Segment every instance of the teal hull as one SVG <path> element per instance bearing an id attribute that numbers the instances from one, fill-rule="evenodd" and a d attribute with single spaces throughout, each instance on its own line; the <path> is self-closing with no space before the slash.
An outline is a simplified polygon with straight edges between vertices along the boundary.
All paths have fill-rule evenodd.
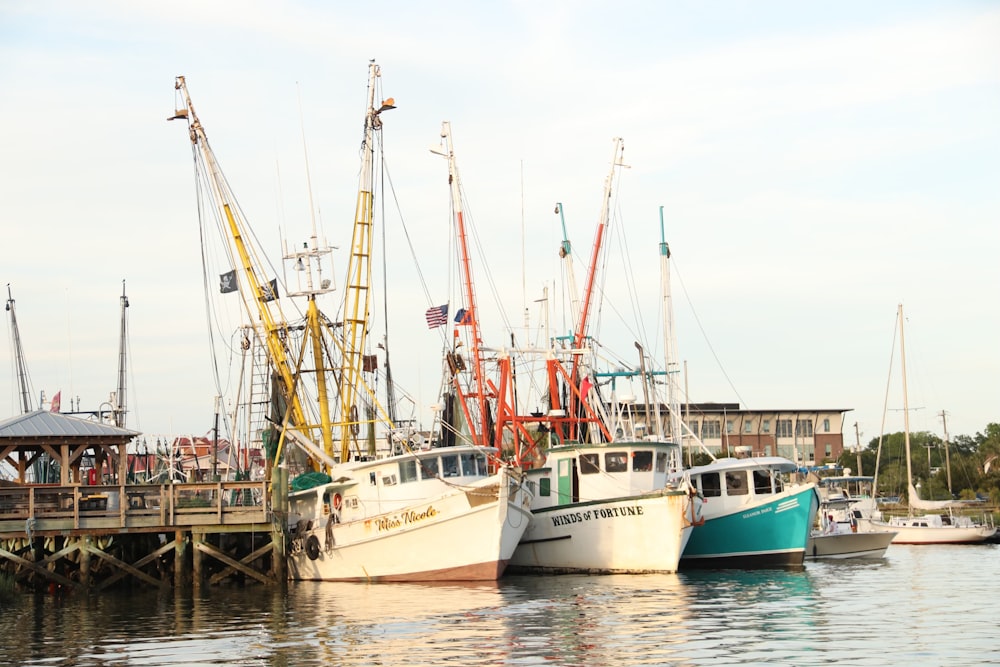
<path id="1" fill-rule="evenodd" d="M 812 486 L 797 492 L 785 494 L 748 508 L 744 507 L 724 515 L 708 519 L 701 525 L 696 525 L 681 558 L 681 565 L 691 567 L 759 567 L 801 565 L 804 561 L 805 550 L 818 507 L 818 497 Z"/>

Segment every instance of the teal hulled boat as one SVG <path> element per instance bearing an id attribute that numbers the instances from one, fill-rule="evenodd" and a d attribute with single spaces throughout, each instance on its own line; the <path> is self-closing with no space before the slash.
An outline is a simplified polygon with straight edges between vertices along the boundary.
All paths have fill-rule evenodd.
<path id="1" fill-rule="evenodd" d="M 814 524 L 818 508 L 818 497 L 815 484 L 786 484 L 783 475 L 796 469 L 794 463 L 781 457 L 722 458 L 707 465 L 694 467 L 689 470 L 691 482 L 705 501 L 702 510 L 703 523 L 695 527 L 682 555 L 681 567 L 766 567 L 797 566 L 803 563 L 810 531 Z"/>

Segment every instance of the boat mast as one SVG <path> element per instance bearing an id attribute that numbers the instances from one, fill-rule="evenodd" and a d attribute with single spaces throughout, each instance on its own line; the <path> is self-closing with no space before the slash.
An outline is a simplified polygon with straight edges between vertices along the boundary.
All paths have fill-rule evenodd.
<path id="1" fill-rule="evenodd" d="M 318 401 L 321 422 L 318 426 L 307 419 L 301 392 L 300 369 L 307 342 L 303 339 L 298 361 L 293 363 L 286 345 L 292 339 L 291 330 L 281 311 L 278 296 L 272 288 L 273 283 L 266 281 L 264 263 L 247 242 L 250 237 L 248 224 L 244 219 L 212 150 L 203 127 L 195 111 L 183 76 L 177 76 L 174 88 L 181 94 L 183 105 L 169 120 L 184 119 L 188 122 L 189 134 L 196 162 L 209 182 L 214 203 L 220 216 L 220 223 L 229 241 L 230 260 L 241 278 L 238 291 L 246 314 L 250 319 L 260 321 L 253 328 L 255 335 L 267 349 L 269 360 L 278 378 L 281 392 L 287 404 L 276 459 L 280 457 L 281 446 L 286 435 L 290 435 L 299 442 L 313 442 L 312 433 L 319 428 L 326 465 L 331 461 L 332 443 L 328 401 L 326 396 L 325 369 L 322 363 L 316 365 Z M 312 338 L 314 357 L 322 357 L 320 316 L 315 300 L 316 294 L 328 288 L 321 284 L 321 289 L 309 291 L 305 337 Z M 317 258 L 329 250 L 307 248 L 305 256 Z"/>
<path id="2" fill-rule="evenodd" d="M 373 204 L 374 134 L 382 128 L 380 112 L 395 108 L 392 97 L 375 107 L 376 82 L 380 75 L 380 68 L 374 61 L 370 61 L 366 112 L 362 153 L 362 159 L 354 225 L 345 286 L 345 309 L 343 317 L 343 339 L 342 362 L 338 379 L 341 404 L 341 461 L 348 461 L 351 441 L 355 442 L 360 429 L 360 416 L 356 403 L 359 386 L 363 386 L 364 359 L 369 323 L 371 296 L 370 290 L 372 273 L 371 260 L 373 237 Z"/>
<path id="3" fill-rule="evenodd" d="M 659 206 L 661 239 L 659 246 L 660 261 L 661 291 L 663 300 L 665 369 L 667 382 L 667 393 L 669 428 L 669 440 L 674 443 L 681 444 L 680 411 L 678 396 L 674 377 L 677 373 L 677 349 L 674 328 L 672 298 L 670 286 L 670 250 L 665 238 L 665 230 L 663 210 L 664 206 Z M 659 423 L 659 403 L 657 399 L 657 420 Z"/>
<path id="4" fill-rule="evenodd" d="M 449 182 L 460 262 L 460 268 L 465 300 L 464 308 L 465 312 L 459 326 L 468 326 L 469 336 L 469 347 L 476 390 L 471 394 L 462 390 L 457 373 L 453 374 L 454 382 L 463 407 L 473 443 L 477 445 L 487 445 L 490 431 L 487 417 L 488 413 L 485 375 L 478 310 L 467 240 L 467 234 L 462 205 L 460 180 L 455 159 L 449 121 L 443 121 L 441 135 L 444 144 L 443 151 L 432 149 L 436 153 L 445 156 L 448 162 Z M 479 417 L 478 424 L 471 418 L 467 398 L 474 398 Z"/>
<path id="5" fill-rule="evenodd" d="M 560 244 L 559 256 L 563 261 L 568 292 L 570 297 L 572 321 L 575 323 L 579 321 L 581 307 L 580 302 L 580 296 L 576 286 L 575 273 L 572 256 L 572 247 L 567 232 L 564 215 L 564 208 L 562 203 L 556 202 L 555 211 L 560 217 L 560 221 L 563 233 L 563 239 Z"/>
<path id="6" fill-rule="evenodd" d="M 900 345 L 902 384 L 904 419 L 904 438 L 906 457 L 908 485 L 908 505 L 912 510 L 913 504 L 909 497 L 909 494 L 915 494 L 915 488 L 913 484 L 913 480 L 911 463 L 910 442 L 909 408 L 908 403 L 906 367 L 903 304 L 898 304 L 898 318 L 900 334 Z"/>
<path id="7" fill-rule="evenodd" d="M 127 365 L 126 361 L 127 349 L 127 311 L 129 304 L 125 289 L 125 281 L 123 280 L 123 288 L 120 300 L 121 307 L 120 330 L 118 375 L 118 383 L 116 393 L 116 403 L 114 413 L 115 425 L 120 428 L 124 428 L 126 424 L 126 395 Z"/>
<path id="8" fill-rule="evenodd" d="M 12 296 L 10 284 L 8 282 L 8 299 L 6 305 L 6 309 L 10 314 L 11 340 L 12 340 L 15 368 L 19 386 L 22 413 L 26 414 L 32 411 L 31 397 L 33 393 L 28 372 L 15 311 L 15 301 Z"/>
<path id="9" fill-rule="evenodd" d="M 613 179 L 618 167 L 623 165 L 623 139 L 615 138 L 611 167 L 605 182 L 600 216 L 584 290 L 583 297 L 573 342 L 573 360 L 570 376 L 573 385 L 579 387 L 580 381 L 582 352 L 585 345 L 596 276 L 600 263 L 603 238 L 609 219 Z M 579 404 L 575 392 L 571 392 L 568 401 L 570 415 L 576 415 L 579 411 Z M 575 422 L 570 422 L 570 438 L 577 438 L 578 426 Z"/>

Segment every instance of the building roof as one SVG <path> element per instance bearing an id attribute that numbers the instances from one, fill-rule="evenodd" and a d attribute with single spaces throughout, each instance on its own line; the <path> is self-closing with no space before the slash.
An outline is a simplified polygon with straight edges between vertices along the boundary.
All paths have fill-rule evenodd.
<path id="1" fill-rule="evenodd" d="M 46 410 L 37 410 L 32 412 L 16 416 L 0 422 L 0 443 L 6 441 L 32 439 L 57 439 L 61 440 L 72 439 L 82 442 L 95 439 L 113 439 L 125 442 L 137 436 L 139 432 Z"/>

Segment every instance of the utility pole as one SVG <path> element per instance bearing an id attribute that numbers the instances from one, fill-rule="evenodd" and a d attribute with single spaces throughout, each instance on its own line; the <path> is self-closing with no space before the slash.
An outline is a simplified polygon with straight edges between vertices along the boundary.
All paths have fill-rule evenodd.
<path id="1" fill-rule="evenodd" d="M 949 438 L 946 419 L 947 413 L 943 409 L 939 415 L 942 419 L 943 425 L 944 438 L 945 454 L 947 478 L 949 494 L 952 495 L 952 484 L 950 467 L 949 444 Z"/>
<path id="2" fill-rule="evenodd" d="M 855 421 L 854 426 L 856 434 L 856 442 L 857 472 L 858 477 L 863 475 L 862 468 L 861 450 L 860 439 L 860 433 L 858 429 L 858 423 Z"/>

